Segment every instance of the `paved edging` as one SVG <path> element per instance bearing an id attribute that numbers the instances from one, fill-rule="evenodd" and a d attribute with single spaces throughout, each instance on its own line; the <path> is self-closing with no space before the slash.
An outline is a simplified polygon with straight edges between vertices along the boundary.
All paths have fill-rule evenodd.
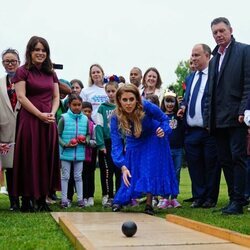
<path id="1" fill-rule="evenodd" d="M 88 249 L 89 250 L 94 250 L 94 246 L 92 244 L 86 237 L 82 235 L 78 229 L 66 218 L 67 217 L 62 216 L 60 217 L 59 218 L 59 224 L 65 234 L 69 239 L 75 249 L 80 250 Z"/>
<path id="2" fill-rule="evenodd" d="M 195 230 L 201 232 L 215 236 L 219 238 L 224 239 L 229 241 L 243 246 L 250 247 L 250 236 L 226 229 L 221 228 L 210 225 L 200 222 L 199 222 L 179 216 L 175 215 L 168 214 L 166 215 L 166 219 L 169 223 L 170 222 L 190 228 Z"/>

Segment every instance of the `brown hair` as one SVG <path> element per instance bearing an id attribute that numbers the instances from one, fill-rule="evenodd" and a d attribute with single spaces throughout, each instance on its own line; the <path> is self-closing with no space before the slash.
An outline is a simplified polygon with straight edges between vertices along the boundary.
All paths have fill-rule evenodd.
<path id="1" fill-rule="evenodd" d="M 42 37 L 34 36 L 32 37 L 31 37 L 26 47 L 25 60 L 25 67 L 28 69 L 30 69 L 34 67 L 34 63 L 33 65 L 32 60 L 31 54 L 33 50 L 34 52 L 35 46 L 39 43 L 41 43 L 43 45 L 46 52 L 46 58 L 44 62 L 43 61 L 41 69 L 44 73 L 48 74 L 52 74 L 53 70 L 53 66 L 50 57 L 50 50 L 48 42 L 43 38 Z"/>
<path id="2" fill-rule="evenodd" d="M 146 86 L 146 78 L 145 80 L 147 73 L 148 75 L 148 72 L 152 71 L 156 73 L 157 74 L 157 78 L 156 87 L 157 89 L 161 89 L 160 88 L 162 84 L 162 80 L 159 72 L 156 68 L 152 67 L 148 68 L 150 69 L 147 69 L 143 76 L 143 78 L 142 82 L 145 88 Z"/>

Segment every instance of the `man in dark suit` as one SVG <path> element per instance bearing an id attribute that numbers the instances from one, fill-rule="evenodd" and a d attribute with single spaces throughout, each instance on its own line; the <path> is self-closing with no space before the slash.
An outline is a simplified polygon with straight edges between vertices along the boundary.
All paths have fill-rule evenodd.
<path id="1" fill-rule="evenodd" d="M 208 66 L 211 53 L 211 49 L 206 44 L 196 44 L 192 51 L 192 60 L 196 70 L 187 77 L 186 82 L 186 91 L 182 105 L 181 103 L 181 108 L 178 112 L 178 116 L 185 113 L 187 128 L 185 136 L 185 145 L 186 157 L 190 176 L 192 185 L 192 193 L 194 201 L 191 205 L 192 208 L 197 208 L 201 207 L 206 208 L 210 208 L 215 206 L 218 198 L 220 178 L 220 170 L 217 163 L 217 154 L 215 142 L 215 138 L 209 135 L 208 131 L 204 125 L 203 116 L 207 85 L 208 73 Z"/>
<path id="2" fill-rule="evenodd" d="M 244 116 L 244 112 L 250 87 L 250 49 L 249 45 L 236 42 L 232 34 L 232 28 L 228 19 L 224 17 L 220 17 L 213 20 L 211 24 L 211 28 L 213 36 L 217 45 L 212 54 L 214 55 L 209 64 L 209 77 L 208 82 L 209 86 L 208 91 L 207 105 L 208 109 L 205 113 L 205 123 L 208 127 L 211 133 L 215 135 L 217 145 L 220 164 L 223 169 L 228 188 L 229 200 L 229 204 L 221 210 L 223 214 L 243 214 L 243 207 L 246 203 L 244 196 L 246 173 L 246 144 L 247 128 L 243 122 Z"/>

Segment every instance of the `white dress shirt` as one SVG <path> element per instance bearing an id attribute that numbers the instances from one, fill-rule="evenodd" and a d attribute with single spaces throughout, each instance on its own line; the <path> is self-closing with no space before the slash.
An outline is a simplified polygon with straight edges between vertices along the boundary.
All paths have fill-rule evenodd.
<path id="1" fill-rule="evenodd" d="M 202 99 L 205 89 L 207 81 L 208 75 L 208 67 L 201 72 L 203 72 L 202 76 L 202 80 L 198 94 L 195 106 L 195 114 L 193 118 L 190 117 L 189 112 L 189 107 L 190 101 L 192 97 L 193 92 L 195 85 L 198 80 L 199 76 L 199 71 L 196 72 L 194 77 L 193 80 L 191 87 L 189 101 L 187 113 L 187 124 L 191 127 L 196 127 L 196 126 L 200 127 L 204 127 L 204 124 L 202 114 L 202 110 L 201 103 Z"/>

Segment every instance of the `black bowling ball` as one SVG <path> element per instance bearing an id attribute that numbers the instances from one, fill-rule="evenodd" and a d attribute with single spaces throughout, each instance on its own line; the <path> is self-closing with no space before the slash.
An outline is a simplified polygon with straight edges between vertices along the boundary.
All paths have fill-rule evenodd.
<path id="1" fill-rule="evenodd" d="M 122 231 L 124 235 L 128 237 L 132 237 L 136 232 L 137 230 L 137 226 L 135 222 L 131 221 L 127 221 L 123 223 L 122 226 Z"/>

